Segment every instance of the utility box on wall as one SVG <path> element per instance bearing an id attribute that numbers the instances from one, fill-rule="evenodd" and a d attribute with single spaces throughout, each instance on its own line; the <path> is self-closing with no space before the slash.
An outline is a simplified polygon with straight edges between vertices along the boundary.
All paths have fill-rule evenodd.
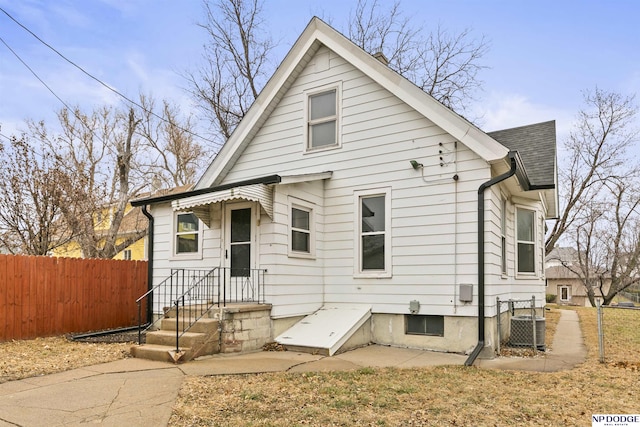
<path id="1" fill-rule="evenodd" d="M 462 302 L 472 302 L 473 300 L 473 285 L 471 284 L 460 284 L 459 287 L 459 300 Z"/>

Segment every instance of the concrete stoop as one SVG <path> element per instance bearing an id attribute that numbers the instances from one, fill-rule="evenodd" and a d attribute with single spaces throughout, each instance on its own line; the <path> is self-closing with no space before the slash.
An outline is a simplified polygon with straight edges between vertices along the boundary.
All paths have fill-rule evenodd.
<path id="1" fill-rule="evenodd" d="M 187 321 L 180 317 L 176 322 L 175 314 L 169 311 L 160 322 L 160 329 L 146 333 L 146 344 L 132 346 L 130 352 L 134 357 L 158 361 L 177 363 L 187 362 L 198 357 L 220 353 L 237 353 L 251 351 L 259 349 L 271 339 L 271 321 L 270 317 L 271 305 L 259 304 L 237 304 L 221 308 L 214 308 L 192 326 L 188 332 L 183 333 L 178 342 L 178 346 L 176 350 L 176 326 L 182 331 Z"/>

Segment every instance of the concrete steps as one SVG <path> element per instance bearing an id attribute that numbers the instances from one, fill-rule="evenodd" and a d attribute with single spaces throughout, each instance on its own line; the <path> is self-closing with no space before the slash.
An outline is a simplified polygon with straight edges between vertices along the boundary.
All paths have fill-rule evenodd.
<path id="1" fill-rule="evenodd" d="M 190 320 L 201 314 L 203 307 L 199 306 L 181 308 L 179 319 L 175 318 L 175 311 L 168 309 L 158 324 L 159 330 L 146 332 L 146 344 L 132 346 L 130 352 L 135 357 L 168 362 L 179 363 L 185 362 L 200 356 L 222 353 L 239 353 L 260 350 L 264 344 L 272 341 L 270 312 L 271 304 L 239 303 L 228 305 L 222 308 L 214 308 L 198 321 L 185 333 L 180 338 L 176 352 L 176 328 L 181 331 L 189 324 Z"/>
<path id="2" fill-rule="evenodd" d="M 178 351 L 176 351 L 176 326 L 181 330 L 189 324 L 189 319 L 163 318 L 160 323 L 160 329 L 146 333 L 146 343 L 142 345 L 135 345 L 131 347 L 130 352 L 134 357 L 176 363 L 188 361 L 203 355 L 209 355 L 218 353 L 220 349 L 219 321 L 215 319 L 204 318 L 199 320 L 186 332 L 182 333 L 178 341 Z"/>

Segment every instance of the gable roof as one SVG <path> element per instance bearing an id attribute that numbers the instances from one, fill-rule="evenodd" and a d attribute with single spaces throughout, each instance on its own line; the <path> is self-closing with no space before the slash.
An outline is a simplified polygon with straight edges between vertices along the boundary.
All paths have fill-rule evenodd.
<path id="1" fill-rule="evenodd" d="M 523 162 L 530 184 L 530 189 L 554 189 L 557 181 L 556 172 L 556 138 L 555 121 L 549 121 L 540 123 L 491 132 L 487 134 L 505 146 L 512 150 L 518 151 Z"/>
<path id="2" fill-rule="evenodd" d="M 488 162 L 492 163 L 504 159 L 509 151 L 506 147 L 442 104 L 407 79 L 379 61 L 318 18 L 314 16 L 259 95 L 245 116 L 209 166 L 196 185 L 195 189 L 203 189 L 221 184 L 228 172 L 274 109 L 322 44 L 341 57 L 455 138 Z"/>

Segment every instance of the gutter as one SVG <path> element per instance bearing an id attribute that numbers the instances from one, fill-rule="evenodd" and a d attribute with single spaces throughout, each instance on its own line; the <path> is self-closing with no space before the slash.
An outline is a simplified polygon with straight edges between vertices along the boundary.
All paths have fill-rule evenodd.
<path id="1" fill-rule="evenodd" d="M 484 199 L 484 193 L 486 189 L 515 175 L 518 169 L 518 156 L 516 151 L 509 151 L 508 156 L 511 166 L 510 170 L 481 184 L 478 189 L 478 288 L 478 343 L 465 362 L 465 366 L 471 366 L 479 355 L 485 344 L 485 258 L 484 239 L 485 229 L 484 224 L 485 218 Z"/>
<path id="2" fill-rule="evenodd" d="M 142 213 L 148 218 L 149 222 L 147 236 L 148 236 L 147 245 L 148 268 L 147 270 L 148 290 L 151 290 L 153 287 L 153 264 L 154 256 L 153 258 L 154 238 L 154 218 L 151 214 L 147 209 L 147 205 L 142 205 Z M 152 294 L 149 295 L 149 300 L 147 304 L 147 323 L 150 324 L 152 320 L 153 312 L 153 307 Z"/>

